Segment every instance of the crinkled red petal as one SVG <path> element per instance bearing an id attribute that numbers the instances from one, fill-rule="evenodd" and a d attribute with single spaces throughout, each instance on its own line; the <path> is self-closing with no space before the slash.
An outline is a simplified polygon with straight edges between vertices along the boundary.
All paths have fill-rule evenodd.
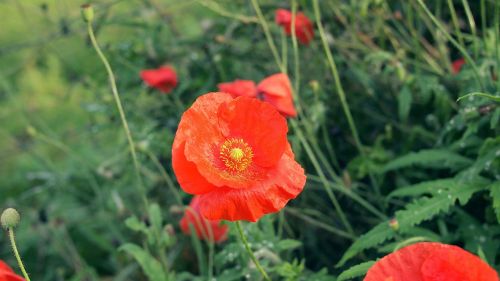
<path id="1" fill-rule="evenodd" d="M 303 189 L 306 179 L 303 168 L 295 161 L 292 151 L 288 145 L 287 149 L 280 160 L 274 168 L 270 170 L 266 179 L 247 189 L 236 189 L 225 187 L 221 187 L 200 196 L 200 209 L 201 213 L 205 218 L 214 220 L 219 219 L 232 221 L 243 220 L 255 222 L 265 214 L 273 213 L 279 211 L 286 205 L 288 201 L 296 197 Z"/>
<path id="2" fill-rule="evenodd" d="M 292 20 L 292 14 L 289 10 L 283 9 L 277 9 L 275 12 L 275 20 L 276 24 L 284 26 L 290 25 Z"/>
<path id="3" fill-rule="evenodd" d="M 477 257 L 456 246 L 439 243 L 421 242 L 405 247 L 384 257 L 374 264 L 368 271 L 364 281 L 452 281 L 498 281 L 498 277 L 493 269 Z"/>
<path id="4" fill-rule="evenodd" d="M 233 99 L 229 94 L 223 93 L 210 93 L 199 97 L 189 109 L 183 114 L 177 130 L 172 148 L 173 165 L 174 171 L 182 188 L 187 192 L 193 194 L 200 194 L 210 189 L 208 185 L 218 185 L 209 179 L 210 175 L 215 174 L 219 174 L 220 170 L 212 164 L 216 161 L 214 151 L 214 144 L 220 143 L 224 138 L 216 117 L 219 105 Z M 200 183 L 200 187 L 195 186 Z"/>
<path id="5" fill-rule="evenodd" d="M 223 123 L 227 124 L 229 130 L 227 138 L 239 138 L 244 140 L 252 149 L 254 155 L 252 161 L 255 165 L 262 167 L 269 167 L 274 165 L 281 159 L 287 145 L 287 133 L 288 129 L 286 119 L 281 116 L 270 104 L 251 98 L 241 97 L 219 107 L 218 117 Z"/>
<path id="6" fill-rule="evenodd" d="M 218 87 L 219 91 L 231 94 L 234 97 L 242 96 L 251 97 L 257 97 L 256 83 L 250 80 L 236 80 L 232 82 L 227 82 L 218 84 Z"/>
<path id="7" fill-rule="evenodd" d="M 297 114 L 293 103 L 292 90 L 291 84 L 289 79 L 287 75 L 283 73 L 279 73 L 270 76 L 261 81 L 257 86 L 258 92 L 262 93 L 263 99 L 271 104 L 279 111 L 283 114 L 287 116 L 295 117 Z"/>
<path id="8" fill-rule="evenodd" d="M 459 280 L 464 281 L 498 281 L 498 273 L 486 263 L 478 257 L 456 246 L 442 244 L 442 245 L 436 247 L 422 265 L 421 270 L 422 276 L 424 281 L 455 281 Z"/>
<path id="9" fill-rule="evenodd" d="M 148 86 L 156 88 L 166 93 L 170 92 L 174 88 L 176 87 L 177 83 L 177 77 L 176 73 L 174 69 L 170 67 L 161 67 L 157 69 L 142 70 L 140 74 L 141 77 Z"/>
<path id="10" fill-rule="evenodd" d="M 172 152 L 172 163 L 174 172 L 176 176 L 178 182 L 181 187 L 186 193 L 193 194 L 203 194 L 211 191 L 217 187 L 212 184 L 205 179 L 199 172 L 196 166 L 193 162 L 188 161 L 185 156 L 185 141 L 180 146 L 174 146 Z"/>
<path id="11" fill-rule="evenodd" d="M 186 210 L 183 218 L 181 219 L 180 224 L 181 229 L 185 234 L 190 235 L 191 231 L 190 225 L 193 226 L 197 236 L 201 239 L 209 241 L 213 239 L 214 242 L 219 243 L 227 240 L 227 236 L 229 230 L 227 225 L 221 224 L 220 220 L 211 221 L 204 218 L 200 215 L 199 204 L 199 196 L 194 196 L 189 206 Z"/>
<path id="12" fill-rule="evenodd" d="M 24 281 L 25 279 L 15 274 L 13 270 L 4 262 L 0 260 L 0 281 Z"/>

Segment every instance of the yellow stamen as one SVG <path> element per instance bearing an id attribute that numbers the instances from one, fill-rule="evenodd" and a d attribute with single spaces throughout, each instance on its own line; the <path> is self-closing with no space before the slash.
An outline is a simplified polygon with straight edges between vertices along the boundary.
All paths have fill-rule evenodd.
<path id="1" fill-rule="evenodd" d="M 220 158 L 230 172 L 241 172 L 245 171 L 252 162 L 253 152 L 250 146 L 245 142 L 241 139 L 237 138 L 227 139 L 220 147 Z"/>

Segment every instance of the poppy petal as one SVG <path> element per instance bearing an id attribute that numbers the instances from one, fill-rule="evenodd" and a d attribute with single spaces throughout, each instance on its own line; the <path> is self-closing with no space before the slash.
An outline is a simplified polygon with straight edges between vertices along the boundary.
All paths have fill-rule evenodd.
<path id="1" fill-rule="evenodd" d="M 206 193 L 211 191 L 217 187 L 207 181 L 199 172 L 195 164 L 187 160 L 184 154 L 185 152 L 185 142 L 176 148 L 173 148 L 172 153 L 172 163 L 174 171 L 176 175 L 177 180 L 179 184 L 186 193 L 193 194 L 201 194 Z"/>
<path id="2" fill-rule="evenodd" d="M 217 243 L 222 242 L 227 239 L 228 232 L 229 230 L 227 225 L 221 224 L 220 220 L 214 220 L 210 221 L 200 216 L 200 210 L 199 205 L 200 199 L 198 195 L 192 198 L 191 202 L 184 215 L 180 222 L 181 229 L 185 234 L 190 235 L 191 233 L 190 225 L 193 226 L 197 236 L 201 239 L 210 240 L 213 236 L 213 241 Z"/>
<path id="3" fill-rule="evenodd" d="M 368 271 L 364 281 L 450 281 L 454 280 L 469 281 L 498 281 L 498 277 L 493 269 L 477 257 L 458 247 L 439 243 L 422 242 L 411 245 L 398 250 L 386 256 L 375 263 Z"/>
<path id="4" fill-rule="evenodd" d="M 469 281 L 498 281 L 498 275 L 491 267 L 478 257 L 456 246 L 448 245 L 442 245 L 434 250 L 430 256 L 426 259 L 421 268 L 421 271 L 424 281 L 454 281 L 458 280 Z"/>
<path id="5" fill-rule="evenodd" d="M 288 131 L 286 119 L 281 116 L 271 105 L 258 100 L 244 97 L 240 97 L 226 104 L 221 106 L 218 113 L 219 119 L 224 121 L 228 125 L 229 133 L 228 137 L 233 137 L 240 138 L 246 141 L 253 150 L 255 164 L 264 167 L 274 166 L 280 160 L 287 145 L 287 131 Z"/>
<path id="6" fill-rule="evenodd" d="M 297 114 L 295 108 L 293 104 L 292 89 L 290 81 L 287 75 L 283 73 L 279 73 L 270 76 L 261 81 L 257 87 L 258 91 L 263 94 L 263 99 L 271 104 L 276 107 L 278 111 L 287 116 L 295 117 Z"/>
<path id="7" fill-rule="evenodd" d="M 277 9 L 275 12 L 275 20 L 276 24 L 284 26 L 286 25 L 290 25 L 292 20 L 292 14 L 289 10 L 283 9 Z"/>
<path id="8" fill-rule="evenodd" d="M 3 281 L 24 281 L 25 279 L 15 274 L 13 270 L 4 262 L 1 259 L 0 262 L 0 280 Z"/>
<path id="9" fill-rule="evenodd" d="M 176 87 L 177 83 L 177 76 L 175 71 L 173 68 L 166 66 L 156 69 L 152 69 L 144 70 L 140 72 L 140 76 L 143 80 L 148 86 L 156 88 L 162 91 L 162 92 L 169 93 L 172 89 Z"/>
<path id="10" fill-rule="evenodd" d="M 452 73 L 454 74 L 458 74 L 461 70 L 464 64 L 465 64 L 465 60 L 464 58 L 460 58 L 452 62 Z"/>
<path id="11" fill-rule="evenodd" d="M 236 80 L 232 82 L 228 82 L 217 84 L 219 91 L 231 94 L 234 97 L 242 96 L 251 97 L 257 97 L 256 83 L 250 80 Z"/>
<path id="12" fill-rule="evenodd" d="M 187 193 L 195 194 L 199 194 L 211 189 L 207 180 L 206 174 L 218 172 L 212 164 L 215 156 L 212 150 L 212 144 L 221 142 L 223 138 L 218 125 L 218 120 L 212 116 L 216 116 L 218 108 L 221 103 L 232 101 L 230 94 L 220 93 L 211 93 L 199 97 L 194 103 L 183 115 L 178 127 L 172 148 L 173 168 L 181 186 Z M 203 167 L 210 167 L 209 172 L 201 173 L 200 164 L 201 161 Z M 196 184 L 201 184 L 201 188 L 196 186 Z M 199 160 L 194 162 L 193 158 Z"/>
<path id="13" fill-rule="evenodd" d="M 209 193 L 200 195 L 200 211 L 203 216 L 208 219 L 222 219 L 232 221 L 241 220 L 245 220 L 254 222 L 264 215 L 278 211 L 284 207 L 290 199 L 295 198 L 303 189 L 306 179 L 303 168 L 294 160 L 293 154 L 288 144 L 288 146 L 282 158 L 274 169 L 270 171 L 267 179 L 248 189 L 236 189 L 225 187 L 218 188 Z"/>

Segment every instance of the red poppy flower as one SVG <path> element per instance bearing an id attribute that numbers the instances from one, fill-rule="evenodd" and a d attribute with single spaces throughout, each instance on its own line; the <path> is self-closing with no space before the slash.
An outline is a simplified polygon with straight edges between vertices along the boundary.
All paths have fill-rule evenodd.
<path id="1" fill-rule="evenodd" d="M 452 73 L 454 74 L 458 74 L 465 63 L 465 59 L 464 58 L 460 58 L 452 62 Z"/>
<path id="2" fill-rule="evenodd" d="M 302 191 L 306 179 L 303 168 L 294 160 L 294 155 L 287 139 L 287 123 L 285 118 L 271 105 L 254 98 L 243 97 L 233 98 L 228 93 L 209 93 L 198 98 L 190 108 L 183 114 L 177 130 L 172 149 L 172 164 L 180 186 L 187 193 L 199 195 L 199 206 L 201 215 L 210 220 L 222 219 L 232 221 L 241 220 L 256 221 L 265 214 L 276 212 L 283 208 L 289 200 L 294 198 Z"/>
<path id="3" fill-rule="evenodd" d="M 172 67 L 164 66 L 157 69 L 150 69 L 141 71 L 140 75 L 146 84 L 151 87 L 156 88 L 165 93 L 169 93 L 176 87 L 177 83 L 177 76 L 175 71 Z"/>
<path id="4" fill-rule="evenodd" d="M 214 220 L 210 221 L 200 216 L 200 210 L 199 206 L 200 196 L 194 196 L 189 206 L 186 210 L 184 215 L 180 222 L 180 226 L 182 231 L 186 234 L 191 234 L 191 230 L 190 225 L 193 225 L 196 234 L 200 239 L 204 239 L 208 241 L 212 240 L 211 237 L 213 237 L 213 242 L 219 243 L 227 240 L 228 229 L 228 225 L 222 225 L 220 220 Z"/>
<path id="5" fill-rule="evenodd" d="M 263 100 L 268 102 L 277 108 L 284 115 L 292 117 L 296 117 L 297 113 L 293 104 L 292 89 L 290 81 L 287 75 L 283 73 L 279 73 L 270 76 L 266 78 L 259 83 L 257 87 L 258 92 L 262 94 Z"/>
<path id="6" fill-rule="evenodd" d="M 257 96 L 257 92 L 255 82 L 254 82 L 250 80 L 236 80 L 232 82 L 221 83 L 217 85 L 219 90 L 219 91 L 231 94 L 233 97 L 244 96 L 251 97 L 255 97 Z"/>
<path id="7" fill-rule="evenodd" d="M 494 269 L 478 257 L 456 246 L 438 243 L 422 242 L 405 247 L 393 253 L 386 256 L 374 264 L 370 269 L 365 277 L 364 281 L 499 281 L 498 276 Z"/>
<path id="8" fill-rule="evenodd" d="M 6 263 L 1 260 L 0 261 L 0 281 L 24 281 L 25 279 L 15 274 L 14 272 Z"/>
<path id="9" fill-rule="evenodd" d="M 301 12 L 298 12 L 295 17 L 295 34 L 300 42 L 307 45 L 313 39 L 314 35 L 314 31 L 312 22 Z M 290 35 L 292 31 L 292 14 L 290 11 L 283 9 L 278 9 L 275 13 L 275 22 L 279 25 L 283 27 L 286 34 Z"/>

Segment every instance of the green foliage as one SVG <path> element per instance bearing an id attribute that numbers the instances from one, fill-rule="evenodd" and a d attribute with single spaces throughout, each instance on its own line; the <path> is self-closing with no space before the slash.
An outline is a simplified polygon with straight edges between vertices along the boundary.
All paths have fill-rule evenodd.
<path id="1" fill-rule="evenodd" d="M 344 271 L 338 276 L 337 281 L 341 281 L 348 280 L 365 275 L 368 270 L 375 262 L 373 261 L 368 261 L 354 266 Z"/>

